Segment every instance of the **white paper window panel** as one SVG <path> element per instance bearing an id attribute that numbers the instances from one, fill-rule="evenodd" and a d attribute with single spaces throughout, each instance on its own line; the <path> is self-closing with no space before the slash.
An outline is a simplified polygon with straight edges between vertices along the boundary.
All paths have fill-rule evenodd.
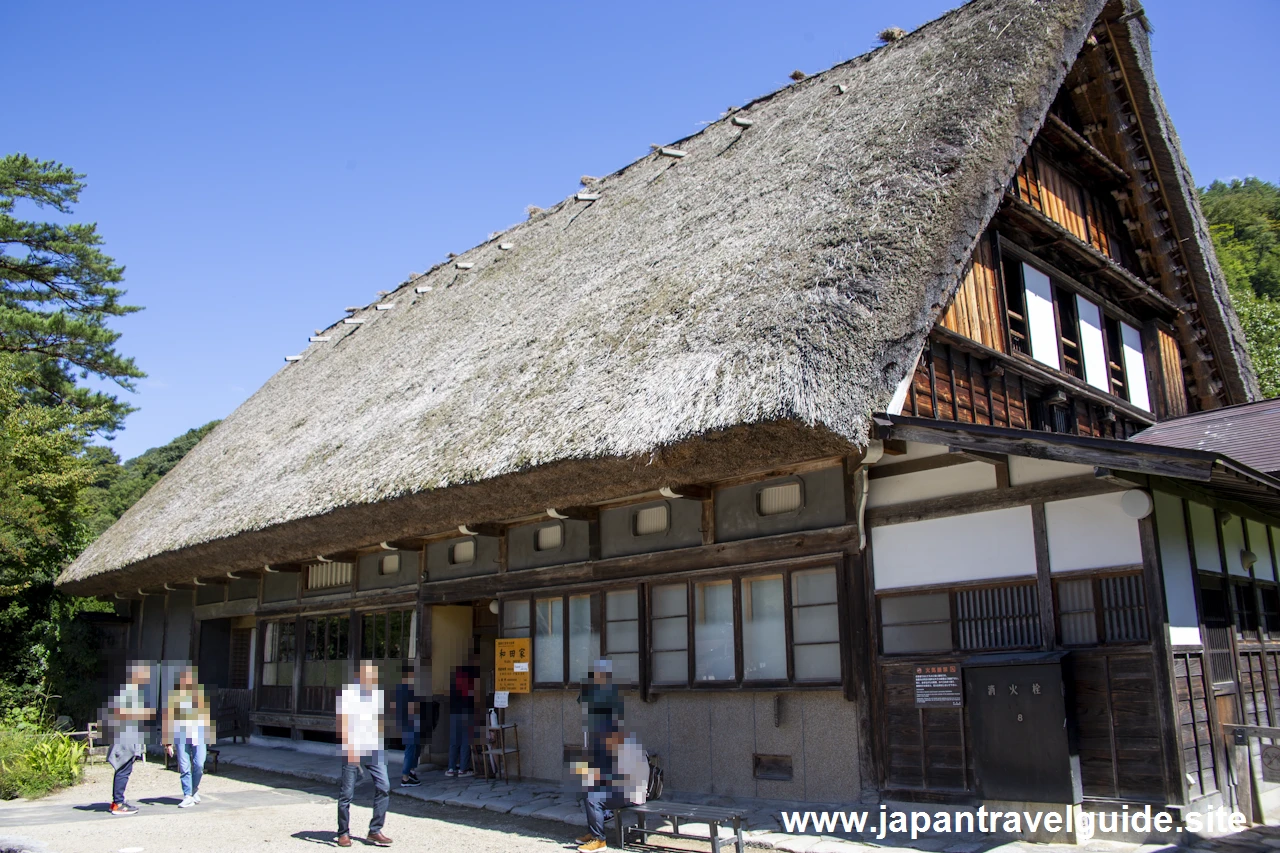
<path id="1" fill-rule="evenodd" d="M 1267 526 L 1249 519 L 1246 523 L 1250 550 L 1256 555 L 1257 560 L 1254 566 L 1254 576 L 1260 580 L 1273 580 L 1275 576 L 1270 547 L 1267 536 Z"/>
<path id="2" fill-rule="evenodd" d="M 468 539 L 455 543 L 450 550 L 450 563 L 456 565 L 467 564 L 473 562 L 475 557 L 475 548 L 476 544 L 474 539 Z"/>
<path id="3" fill-rule="evenodd" d="M 1105 392 L 1110 392 L 1109 376 L 1104 344 L 1103 322 L 1099 307 L 1077 293 L 1075 298 L 1079 320 L 1080 341 L 1086 381 L 1091 385 Z"/>
<path id="4" fill-rule="evenodd" d="M 1124 513 L 1121 507 L 1121 491 L 1106 494 L 1046 503 L 1045 510 L 1051 572 L 1057 572 L 1138 564 L 1143 562 L 1137 521 Z"/>
<path id="5" fill-rule="evenodd" d="M 1058 347 L 1058 337 L 1052 295 L 1052 285 L 1049 277 L 1042 272 L 1024 263 L 1023 268 L 1027 322 L 1033 358 L 1057 370 L 1061 369 Z"/>
<path id="6" fill-rule="evenodd" d="M 353 564 L 342 562 L 330 562 L 328 563 L 319 563 L 309 566 L 307 576 L 307 583 L 308 589 L 320 589 L 351 584 Z"/>
<path id="7" fill-rule="evenodd" d="M 1085 475 L 1091 475 L 1095 472 L 1092 466 L 1061 462 L 1028 457 L 1009 456 L 1010 472 L 1010 485 L 1019 485 Z"/>
<path id="8" fill-rule="evenodd" d="M 883 506 L 997 488 L 995 466 L 985 463 L 975 462 L 938 469 L 871 480 L 867 506 L 872 507 Z"/>
<path id="9" fill-rule="evenodd" d="M 635 535 L 641 536 L 664 532 L 669 528 L 669 507 L 663 504 L 642 509 L 636 511 L 634 518 L 634 531 Z"/>
<path id="10" fill-rule="evenodd" d="M 801 508 L 802 494 L 801 486 L 798 481 L 779 485 L 766 487 L 761 490 L 758 497 L 758 506 L 760 515 L 765 516 L 777 515 L 795 511 Z"/>
<path id="11" fill-rule="evenodd" d="M 881 590 L 931 584 L 1025 576 L 1034 576 L 1036 570 L 1031 511 L 1028 506 L 1010 508 L 871 528 L 875 589 Z"/>
<path id="12" fill-rule="evenodd" d="M 1174 626 L 1170 625 L 1168 630 L 1170 645 L 1175 647 L 1182 646 L 1203 646 L 1202 639 L 1198 626 Z"/>
<path id="13" fill-rule="evenodd" d="M 1123 360 L 1130 403 L 1147 411 L 1151 410 L 1141 336 L 1139 330 L 1121 321 Z"/>
<path id="14" fill-rule="evenodd" d="M 1243 522 L 1241 518 L 1233 515 L 1227 523 L 1222 526 L 1223 543 L 1228 572 L 1233 576 L 1249 577 L 1249 572 L 1244 568 L 1242 560 L 1242 552 L 1245 548 L 1243 528 Z"/>
<path id="15" fill-rule="evenodd" d="M 562 545 L 563 539 L 563 527 L 559 524 L 553 524 L 538 528 L 535 535 L 535 551 L 546 551 L 558 549 Z"/>
<path id="16" fill-rule="evenodd" d="M 1218 543 L 1215 512 L 1211 507 L 1191 501 L 1189 507 L 1196 568 L 1200 571 L 1214 573 L 1222 573 L 1222 563 Z"/>
<path id="17" fill-rule="evenodd" d="M 1189 551 L 1181 498 L 1157 491 L 1153 494 L 1154 508 L 1164 585 L 1170 626 L 1176 628 L 1196 628 L 1197 644 L 1199 639 L 1194 586 L 1194 575 Z"/>

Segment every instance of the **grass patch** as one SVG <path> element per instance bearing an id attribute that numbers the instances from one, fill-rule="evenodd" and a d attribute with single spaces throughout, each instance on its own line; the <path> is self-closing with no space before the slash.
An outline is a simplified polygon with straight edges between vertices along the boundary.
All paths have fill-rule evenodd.
<path id="1" fill-rule="evenodd" d="M 83 776 L 83 756 L 86 745 L 58 732 L 16 729 L 0 730 L 0 799 L 29 798 L 40 797 L 59 789 L 79 783 Z"/>

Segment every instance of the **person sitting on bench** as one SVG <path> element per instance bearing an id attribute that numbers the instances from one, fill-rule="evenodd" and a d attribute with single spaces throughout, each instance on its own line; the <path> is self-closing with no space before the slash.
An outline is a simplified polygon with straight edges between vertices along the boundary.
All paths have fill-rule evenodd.
<path id="1" fill-rule="evenodd" d="M 645 803 L 648 780 L 648 765 L 643 748 L 634 735 L 626 731 L 621 718 L 621 700 L 610 699 L 605 705 L 612 706 L 602 713 L 586 713 L 587 748 L 582 760 L 575 760 L 570 768 L 577 775 L 587 794 L 583 804 L 589 832 L 576 840 L 582 844 L 577 849 L 583 853 L 590 853 L 606 848 L 604 824 L 606 819 L 605 810 Z M 603 687 L 611 680 L 609 660 L 597 661 L 593 669 L 597 685 Z"/>

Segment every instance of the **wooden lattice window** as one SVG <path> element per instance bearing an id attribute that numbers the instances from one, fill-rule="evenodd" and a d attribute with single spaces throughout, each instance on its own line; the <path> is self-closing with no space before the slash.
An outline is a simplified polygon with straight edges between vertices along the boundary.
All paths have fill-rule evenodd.
<path id="1" fill-rule="evenodd" d="M 959 589 L 955 593 L 956 632 L 960 650 L 1028 648 L 1038 646 L 1041 641 L 1037 589 L 1034 583 L 993 587 Z"/>

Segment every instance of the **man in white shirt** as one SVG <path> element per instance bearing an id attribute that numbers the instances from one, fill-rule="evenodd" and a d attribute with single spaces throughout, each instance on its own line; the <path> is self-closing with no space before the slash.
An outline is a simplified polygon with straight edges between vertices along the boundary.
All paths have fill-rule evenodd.
<path id="1" fill-rule="evenodd" d="M 389 801 L 389 783 L 384 752 L 384 693 L 378 686 L 379 674 L 377 665 L 371 661 L 361 661 L 357 681 L 344 687 L 337 698 L 336 706 L 338 727 L 344 756 L 338 805 L 338 833 L 336 844 L 340 847 L 352 847 L 349 829 L 349 813 L 356 783 L 362 767 L 367 769 L 375 785 L 373 813 L 366 841 L 380 847 L 390 846 L 392 840 L 382 833 Z"/>

